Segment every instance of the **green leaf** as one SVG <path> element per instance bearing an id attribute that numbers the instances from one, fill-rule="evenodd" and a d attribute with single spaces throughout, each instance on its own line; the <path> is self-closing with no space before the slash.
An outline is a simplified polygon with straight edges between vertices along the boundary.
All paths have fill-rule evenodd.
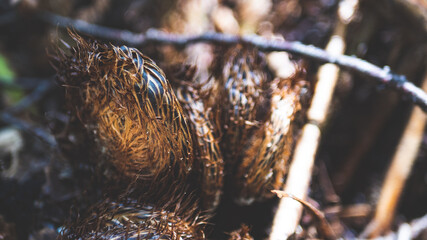
<path id="1" fill-rule="evenodd" d="M 6 59 L 3 55 L 0 54 L 0 81 L 3 82 L 8 83 L 12 83 L 15 76 L 14 72 L 11 69 Z"/>

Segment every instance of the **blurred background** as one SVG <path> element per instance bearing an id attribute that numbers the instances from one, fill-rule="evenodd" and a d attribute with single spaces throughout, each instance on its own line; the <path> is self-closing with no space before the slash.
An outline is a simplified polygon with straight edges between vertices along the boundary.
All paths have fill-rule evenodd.
<path id="1" fill-rule="evenodd" d="M 381 67 L 388 66 L 396 73 L 404 75 L 417 85 L 421 85 L 427 75 L 427 2 L 423 0 L 401 0 L 353 1 L 357 8 L 354 14 L 344 23 L 337 13 L 341 1 L 335 0 L 136 0 L 0 0 L 0 239 L 55 239 L 81 192 L 69 163 L 58 149 L 58 142 L 67 126 L 68 116 L 64 101 L 64 91 L 55 81 L 55 70 L 49 62 L 49 56 L 61 40 L 70 42 L 67 32 L 53 21 L 46 20 L 46 14 L 50 13 L 107 27 L 141 33 L 153 28 L 177 34 L 197 34 L 212 31 L 234 34 L 254 34 L 310 44 L 324 49 L 332 35 L 340 31 L 338 26 L 347 28 L 342 34 L 346 47 L 345 54 L 359 57 Z M 353 238 L 364 230 L 374 215 L 384 179 L 413 107 L 409 100 L 397 92 L 360 74 L 343 70 L 339 76 L 328 118 L 323 130 L 321 144 L 317 156 L 309 196 L 312 203 L 325 214 L 337 236 Z M 206 236 L 213 239 L 227 239 L 229 233 L 244 223 L 250 227 L 254 239 L 267 239 L 278 199 L 274 199 L 247 207 L 236 206 L 225 197 L 213 220 L 213 230 Z M 403 223 L 427 215 L 427 134 L 422 134 L 421 144 L 390 226 L 394 232 Z M 208 69 L 216 53 L 211 44 L 195 44 L 182 49 L 164 45 L 149 44 L 139 47 L 142 52 L 152 58 L 162 67 L 187 61 L 203 69 Z M 321 63 L 291 55 L 290 59 L 307 73 L 307 80 L 314 89 L 317 79 L 316 74 Z M 310 214 L 305 213 L 301 222 L 301 228 L 295 238 L 317 237 L 315 223 Z M 97 40 L 117 44 L 126 44 L 119 40 Z M 427 231 L 417 237 L 427 240 Z M 79 140 L 67 139 L 71 142 Z"/>

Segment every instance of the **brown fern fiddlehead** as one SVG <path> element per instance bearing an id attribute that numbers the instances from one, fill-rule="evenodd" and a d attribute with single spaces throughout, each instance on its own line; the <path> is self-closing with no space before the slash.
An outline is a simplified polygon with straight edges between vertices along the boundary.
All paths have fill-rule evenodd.
<path id="1" fill-rule="evenodd" d="M 137 178 L 151 182 L 155 180 L 165 184 L 181 179 L 185 180 L 192 167 L 193 161 L 191 136 L 183 111 L 162 70 L 150 59 L 135 49 L 126 47 L 119 47 L 93 42 L 88 42 L 76 35 L 72 35 L 78 45 L 71 49 L 70 56 L 64 53 L 60 54 L 58 65 L 58 79 L 66 89 L 66 97 L 70 107 L 83 123 L 99 147 L 98 157 L 100 162 L 109 162 L 121 175 L 133 179 Z"/>
<path id="2" fill-rule="evenodd" d="M 242 161 L 235 176 L 236 189 L 238 202 L 248 204 L 255 200 L 261 200 L 272 195 L 270 190 L 279 189 L 283 186 L 284 177 L 286 174 L 294 140 L 294 135 L 292 129 L 292 125 L 295 115 L 300 109 L 300 97 L 302 86 L 302 82 L 298 83 L 295 79 L 276 79 L 271 86 L 272 95 L 271 100 L 271 111 L 270 116 L 264 124 L 252 137 L 248 142 Z"/>

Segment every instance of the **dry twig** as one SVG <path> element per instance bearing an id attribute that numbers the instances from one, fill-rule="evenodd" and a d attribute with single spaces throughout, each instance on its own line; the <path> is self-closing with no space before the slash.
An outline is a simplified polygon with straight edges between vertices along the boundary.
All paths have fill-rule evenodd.
<path id="1" fill-rule="evenodd" d="M 289 198 L 303 205 L 315 218 L 317 222 L 317 227 L 323 238 L 328 239 L 336 239 L 336 236 L 329 223 L 326 219 L 325 214 L 308 202 L 304 200 L 298 198 L 294 196 L 283 191 L 275 190 L 271 191 L 274 193 L 281 199 Z"/>
<path id="2" fill-rule="evenodd" d="M 311 105 L 308 112 L 308 122 L 304 127 L 302 131 L 302 135 L 296 146 L 294 156 L 292 160 L 284 191 L 302 199 L 306 199 L 311 179 L 312 172 L 321 134 L 320 127 L 322 127 L 326 121 L 328 110 L 336 83 L 338 79 L 339 70 L 337 66 L 330 64 L 326 64 L 319 68 L 318 76 L 318 80 Z M 275 216 L 270 236 L 270 240 L 276 240 L 286 238 L 293 234 L 300 221 L 302 210 L 302 206 L 294 201 L 287 199 L 282 199 Z M 352 2 L 357 3 L 352 0 L 346 0 L 341 2 L 339 9 L 340 20 L 337 25 L 335 31 L 328 44 L 326 51 L 335 56 L 343 53 L 345 48 L 344 38 L 347 24 L 350 20 L 353 14 L 349 14 L 349 16 L 342 16 L 343 8 L 349 7 L 346 3 Z M 351 9 L 354 14 L 355 5 Z"/>
<path id="3" fill-rule="evenodd" d="M 394 217 L 394 215 L 399 199 L 404 187 L 405 183 L 411 172 L 412 166 L 417 158 L 418 150 L 421 144 L 424 133 L 424 129 L 427 117 L 420 109 L 415 108 L 412 112 L 410 118 L 403 135 L 400 141 L 385 179 L 377 205 L 376 212 L 374 218 L 366 228 L 362 234 L 362 236 L 376 237 L 389 229 Z M 427 75 L 426 73 L 422 88 L 427 91 Z"/>
<path id="4" fill-rule="evenodd" d="M 135 33 L 125 30 L 119 30 L 88 23 L 80 20 L 71 19 L 47 12 L 39 12 L 40 18 L 49 23 L 61 27 L 66 28 L 70 27 L 79 32 L 109 40 L 125 43 L 131 46 L 142 46 L 150 43 L 165 44 L 169 44 L 182 47 L 191 44 L 201 42 L 206 42 L 220 44 L 235 44 L 240 43 L 255 46 L 260 50 L 265 52 L 278 51 L 284 51 L 302 56 L 323 62 L 332 63 L 350 70 L 353 70 L 376 79 L 381 83 L 400 91 L 425 111 L 427 111 L 427 94 L 410 82 L 407 81 L 405 76 L 393 74 L 387 66 L 381 68 L 361 59 L 355 57 L 338 54 L 331 54 L 324 50 L 311 45 L 305 45 L 299 42 L 295 42 L 275 40 L 253 35 L 246 35 L 242 36 L 217 33 L 207 33 L 199 35 L 188 36 L 176 34 L 171 34 L 152 29 L 145 33 Z"/>
<path id="5" fill-rule="evenodd" d="M 12 115 L 20 112 L 27 108 L 45 96 L 48 91 L 51 90 L 54 85 L 52 81 L 46 80 L 38 85 L 35 90 L 17 103 L 17 104 L 4 111 L 0 112 L 0 121 L 6 123 L 37 137 L 49 145 L 52 149 L 56 149 L 57 145 L 55 138 L 43 128 L 35 126 Z"/>
<path id="6" fill-rule="evenodd" d="M 52 149 L 56 149 L 57 147 L 57 143 L 54 137 L 43 128 L 35 126 L 34 125 L 15 117 L 9 113 L 7 112 L 0 112 L 0 121 L 6 123 L 26 132 L 30 133 L 32 135 L 37 137 L 41 140 L 49 145 Z"/>
<path id="7" fill-rule="evenodd" d="M 398 240 L 415 239 L 419 237 L 419 235 L 427 230 L 427 214 L 417 219 L 413 220 L 409 223 L 404 223 L 400 225 L 396 232 L 392 232 L 385 236 L 374 238 L 377 240 Z"/>
<path id="8" fill-rule="evenodd" d="M 33 91 L 32 93 L 28 95 L 17 103 L 17 104 L 6 110 L 10 113 L 14 113 L 15 114 L 20 112 L 27 108 L 42 98 L 48 91 L 52 89 L 54 85 L 52 80 L 50 78 L 49 80 L 45 80 L 41 82 L 40 83 Z"/>
<path id="9" fill-rule="evenodd" d="M 297 144 L 289 171 L 285 186 L 286 186 L 284 191 L 293 195 L 298 198 L 302 199 L 306 198 L 311 178 L 312 170 L 317 147 L 319 142 L 321 133 L 318 127 L 313 124 L 309 123 L 304 126 L 302 135 Z M 274 218 L 270 240 L 274 240 L 285 239 L 292 234 L 293 234 L 299 222 L 301 215 L 302 207 L 299 203 L 289 199 L 285 198 L 280 200 L 280 202 Z"/>

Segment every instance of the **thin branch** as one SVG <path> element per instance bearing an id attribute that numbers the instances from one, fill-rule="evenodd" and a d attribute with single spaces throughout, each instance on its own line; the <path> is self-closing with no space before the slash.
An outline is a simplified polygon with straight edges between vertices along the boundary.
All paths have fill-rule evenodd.
<path id="1" fill-rule="evenodd" d="M 335 239 L 337 238 L 331 226 L 327 220 L 324 213 L 318 209 L 308 202 L 284 191 L 278 190 L 272 190 L 272 192 L 282 199 L 283 198 L 290 198 L 304 206 L 315 218 L 317 222 L 316 223 L 318 229 L 321 234 L 322 237 L 326 239 Z"/>
<path id="2" fill-rule="evenodd" d="M 412 232 L 411 237 L 412 238 L 414 239 L 418 237 L 422 232 L 427 230 L 427 214 L 419 218 L 412 221 L 411 222 L 411 228 Z"/>
<path id="3" fill-rule="evenodd" d="M 0 15 L 0 26 L 4 25 L 9 24 L 17 19 L 17 15 L 15 11 L 8 11 L 10 12 L 6 12 Z"/>
<path id="4" fill-rule="evenodd" d="M 413 220 L 409 223 L 407 222 L 400 224 L 400 225 L 396 232 L 392 232 L 384 236 L 374 238 L 372 239 L 379 240 L 386 240 L 405 239 L 415 239 L 419 238 L 419 235 L 426 231 L 427 231 L 427 214 L 419 218 Z"/>
<path id="5" fill-rule="evenodd" d="M 52 89 L 54 85 L 52 80 L 43 80 L 32 92 L 21 100 L 15 105 L 6 110 L 7 112 L 16 114 L 17 113 L 22 111 L 41 99 L 42 97 L 46 95 L 46 93 Z"/>
<path id="6" fill-rule="evenodd" d="M 411 173 L 414 163 L 417 159 L 419 147 L 421 146 L 423 140 L 425 125 L 427 120 L 427 116 L 420 109 L 414 108 L 412 111 L 410 118 L 394 155 L 383 184 L 374 217 L 362 233 L 361 237 L 377 237 L 389 230 L 395 215 L 396 209 L 405 186 L 405 184 Z M 427 73 L 423 80 L 423 89 L 427 91 Z"/>
<path id="7" fill-rule="evenodd" d="M 15 117 L 9 113 L 7 112 L 0 112 L 0 121 L 11 125 L 21 130 L 37 137 L 41 140 L 49 145 L 52 149 L 56 149 L 57 147 L 57 143 L 54 137 L 43 128 L 35 126 L 27 122 Z"/>
<path id="8" fill-rule="evenodd" d="M 72 28 L 79 32 L 93 36 L 124 43 L 136 47 L 151 43 L 164 44 L 169 44 L 177 46 L 184 46 L 195 43 L 206 42 L 220 44 L 235 44 L 240 43 L 250 45 L 258 48 L 259 50 L 267 52 L 276 51 L 285 51 L 290 53 L 299 55 L 322 62 L 332 63 L 347 69 L 352 70 L 377 79 L 379 83 L 389 86 L 399 91 L 409 98 L 413 102 L 421 107 L 427 113 L 427 94 L 422 90 L 407 80 L 405 76 L 392 73 L 388 66 L 381 68 L 361 59 L 351 56 L 328 53 L 324 50 L 311 45 L 305 45 L 299 42 L 294 42 L 270 39 L 254 35 L 242 36 L 217 33 L 207 33 L 199 35 L 189 36 L 168 33 L 152 29 L 145 33 L 135 33 L 125 30 L 114 29 L 93 24 L 80 20 L 76 20 L 54 14 L 47 12 L 40 12 L 39 17 L 50 24 L 65 28 Z"/>
<path id="9" fill-rule="evenodd" d="M 286 181 L 283 187 L 284 191 L 302 199 L 307 198 L 312 177 L 312 173 L 321 137 L 321 128 L 326 124 L 328 110 L 330 107 L 335 87 L 339 77 L 339 68 L 332 64 L 325 64 L 319 68 L 317 75 L 318 81 L 315 88 L 311 104 L 308 110 L 307 115 L 308 122 L 302 129 L 301 136 L 296 145 Z M 302 214 L 302 206 L 288 199 L 281 199 L 273 221 L 272 230 L 270 234 L 270 240 L 286 239 L 294 233 L 300 221 Z M 324 52 L 328 52 L 329 56 L 340 56 L 345 57 L 339 54 L 344 53 L 346 45 L 344 41 L 347 29 L 347 25 L 355 11 L 357 7 L 358 1 L 341 0 L 338 10 L 339 20 L 336 25 L 334 32 Z M 344 17 L 340 12 L 353 12 L 348 16 Z"/>
<path id="10" fill-rule="evenodd" d="M 38 78 L 40 77 L 15 77 L 12 82 L 6 81 L 6 79 L 2 77 L 0 77 L 0 88 L 10 89 L 15 90 L 32 90 L 38 87 L 39 87 L 40 83 L 43 82 L 48 81 L 52 81 L 53 77 L 44 77 Z"/>
<path id="11" fill-rule="evenodd" d="M 299 140 L 297 141 L 293 156 L 286 181 L 284 185 L 284 191 L 301 199 L 306 199 L 311 181 L 312 171 L 314 166 L 314 162 L 321 135 L 320 129 L 315 125 L 311 123 L 306 123 L 303 128 Z M 300 221 L 302 210 L 302 206 L 296 202 L 286 198 L 280 199 L 280 201 L 275 214 L 269 240 L 279 240 L 286 239 L 293 234 Z"/>
<path id="12" fill-rule="evenodd" d="M 20 112 L 32 105 L 46 95 L 47 92 L 52 89 L 54 85 L 52 81 L 48 80 L 43 80 L 31 93 L 21 100 L 15 105 L 1 112 L 0 113 L 0 121 L 11 125 L 21 130 L 29 133 L 37 137 L 47 144 L 53 149 L 57 149 L 57 143 L 54 137 L 43 128 L 34 125 L 18 118 L 12 115 Z"/>

